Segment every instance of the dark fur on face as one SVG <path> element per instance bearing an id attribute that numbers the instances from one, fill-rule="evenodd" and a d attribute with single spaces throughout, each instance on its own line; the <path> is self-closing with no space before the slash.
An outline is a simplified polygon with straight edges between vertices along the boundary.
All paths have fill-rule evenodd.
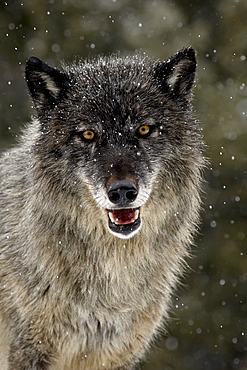
<path id="1" fill-rule="evenodd" d="M 200 197 L 201 170 L 204 165 L 202 153 L 203 145 L 199 129 L 191 109 L 191 90 L 195 76 L 196 62 L 194 49 L 186 47 L 165 62 L 154 62 L 146 58 L 113 56 L 66 66 L 60 71 L 33 57 L 28 60 L 26 68 L 26 80 L 38 115 L 26 129 L 18 146 L 3 155 L 1 164 L 0 227 L 1 279 L 0 304 L 5 330 L 8 335 L 8 369 L 84 369 L 130 369 L 140 358 L 167 314 L 171 294 L 181 273 L 198 220 Z"/>

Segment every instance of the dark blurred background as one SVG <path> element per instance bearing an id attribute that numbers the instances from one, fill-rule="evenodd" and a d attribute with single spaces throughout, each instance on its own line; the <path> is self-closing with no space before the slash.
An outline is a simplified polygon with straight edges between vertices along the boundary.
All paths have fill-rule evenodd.
<path id="1" fill-rule="evenodd" d="M 206 179 L 201 231 L 197 239 L 193 254 L 194 258 L 188 261 L 191 268 L 184 280 L 184 286 L 179 289 L 174 297 L 170 322 L 167 329 L 140 367 L 144 370 L 192 370 L 247 369 L 247 174 L 247 10 L 247 0 L 179 0 L 175 1 L 155 0 L 48 0 L 2 0 L 0 7 L 0 69 L 1 73 L 0 92 L 0 147 L 1 151 L 14 144 L 20 128 L 33 113 L 24 78 L 25 61 L 33 54 L 54 66 L 59 66 L 59 60 L 71 61 L 79 57 L 85 58 L 99 54 L 108 54 L 112 52 L 130 53 L 141 52 L 158 59 L 165 59 L 184 46 L 192 45 L 198 52 L 198 68 L 195 92 L 195 109 L 203 127 L 208 148 L 206 154 L 210 159 L 211 164 L 205 175 Z"/>

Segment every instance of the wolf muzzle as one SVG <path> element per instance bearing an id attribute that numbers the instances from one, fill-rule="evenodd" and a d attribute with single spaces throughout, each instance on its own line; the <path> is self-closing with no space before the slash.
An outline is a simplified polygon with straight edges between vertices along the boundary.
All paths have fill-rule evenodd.
<path id="1" fill-rule="evenodd" d="M 135 209 L 130 207 L 133 202 L 134 202 L 137 197 L 138 193 L 136 186 L 133 181 L 129 179 L 124 179 L 126 180 L 121 180 L 112 182 L 109 186 L 107 194 L 110 201 L 114 204 L 114 208 L 111 210 L 107 210 L 108 214 L 108 225 L 111 232 L 115 235 L 121 238 L 128 238 L 135 234 L 139 229 L 141 225 L 140 210 L 139 208 Z"/>

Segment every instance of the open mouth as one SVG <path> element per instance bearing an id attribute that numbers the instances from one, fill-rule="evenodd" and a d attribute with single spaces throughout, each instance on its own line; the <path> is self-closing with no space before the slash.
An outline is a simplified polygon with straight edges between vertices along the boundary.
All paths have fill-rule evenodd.
<path id="1" fill-rule="evenodd" d="M 123 209 L 107 210 L 108 214 L 108 218 L 109 226 L 110 231 L 116 235 L 121 238 L 126 238 L 130 237 L 135 233 L 137 232 L 141 225 L 140 211 L 140 207 L 136 209 Z"/>

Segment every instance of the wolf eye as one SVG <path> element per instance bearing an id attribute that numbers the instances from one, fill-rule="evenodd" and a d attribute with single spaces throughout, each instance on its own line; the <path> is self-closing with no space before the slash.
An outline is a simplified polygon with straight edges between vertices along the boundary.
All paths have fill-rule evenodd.
<path id="1" fill-rule="evenodd" d="M 89 130 L 84 130 L 82 134 L 83 138 L 89 141 L 93 139 L 94 139 L 95 135 L 95 133 L 93 131 Z"/>
<path id="2" fill-rule="evenodd" d="M 146 125 L 143 125 L 139 127 L 138 132 L 141 136 L 145 136 L 149 134 L 150 134 L 151 130 L 150 126 Z"/>

